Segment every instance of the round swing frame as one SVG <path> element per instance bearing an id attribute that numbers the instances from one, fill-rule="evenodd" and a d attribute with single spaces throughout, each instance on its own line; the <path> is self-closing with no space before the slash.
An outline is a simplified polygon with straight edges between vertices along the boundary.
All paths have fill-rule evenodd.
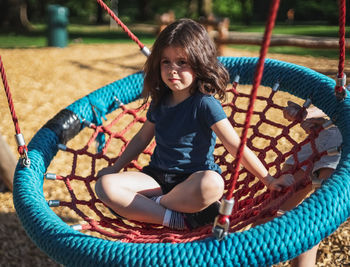
<path id="1" fill-rule="evenodd" d="M 24 228 L 36 245 L 56 261 L 67 266 L 160 266 L 261 266 L 273 264 L 290 259 L 311 248 L 338 228 L 350 215 L 350 148 L 348 136 L 350 136 L 350 124 L 346 122 L 350 115 L 350 101 L 348 97 L 341 101 L 337 100 L 334 94 L 335 81 L 324 75 L 302 66 L 276 60 L 266 59 L 261 85 L 273 88 L 278 76 L 279 90 L 285 91 L 303 99 L 311 98 L 313 104 L 321 109 L 331 118 L 341 131 L 343 138 L 341 159 L 335 172 L 319 189 L 297 207 L 282 216 L 264 224 L 242 232 L 230 233 L 221 242 L 212 237 L 193 242 L 183 243 L 124 243 L 120 241 L 110 241 L 87 235 L 73 229 L 59 218 L 48 205 L 43 193 L 43 178 L 51 161 L 58 151 L 59 137 L 50 129 L 43 127 L 35 135 L 28 146 L 28 156 L 31 161 L 31 167 L 23 167 L 18 163 L 15 173 L 13 197 L 16 210 Z M 112 106 L 116 96 L 124 105 L 140 98 L 143 82 L 143 74 L 139 72 L 107 85 L 76 101 L 66 108 L 81 118 L 91 121 L 94 115 L 88 98 L 98 98 L 105 102 L 107 106 Z M 218 58 L 228 70 L 232 81 L 236 75 L 240 75 L 240 84 L 251 84 L 258 58 L 235 57 L 222 57 Z"/>

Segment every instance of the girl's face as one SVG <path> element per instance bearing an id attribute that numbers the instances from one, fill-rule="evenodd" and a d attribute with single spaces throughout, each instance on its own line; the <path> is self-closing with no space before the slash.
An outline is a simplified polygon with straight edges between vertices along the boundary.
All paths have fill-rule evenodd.
<path id="1" fill-rule="evenodd" d="M 169 46 L 163 50 L 160 63 L 161 77 L 163 81 L 171 90 L 173 94 L 190 95 L 190 89 L 193 84 L 195 80 L 195 76 L 194 72 L 189 63 L 187 56 L 185 52 L 182 48 L 178 47 Z"/>

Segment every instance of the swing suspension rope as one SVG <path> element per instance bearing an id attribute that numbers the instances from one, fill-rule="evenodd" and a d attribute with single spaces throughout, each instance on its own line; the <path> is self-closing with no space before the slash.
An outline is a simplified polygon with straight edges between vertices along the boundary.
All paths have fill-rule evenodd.
<path id="1" fill-rule="evenodd" d="M 346 92 L 345 88 L 346 82 L 346 74 L 344 73 L 345 51 L 345 32 L 346 10 L 346 4 L 345 0 L 340 0 L 339 3 L 339 58 L 338 71 L 336 84 L 335 89 L 335 93 L 338 100 L 344 100 L 346 96 Z"/>
<path id="2" fill-rule="evenodd" d="M 253 85 L 247 114 L 242 135 L 241 140 L 236 157 L 233 180 L 230 187 L 225 196 L 222 202 L 220 209 L 220 215 L 216 219 L 214 223 L 213 230 L 214 235 L 219 239 L 222 239 L 227 233 L 229 225 L 229 217 L 232 213 L 233 208 L 234 204 L 234 200 L 232 199 L 234 190 L 238 179 L 238 175 L 241 162 L 245 145 L 247 141 L 248 130 L 250 127 L 250 123 L 254 110 L 254 104 L 257 97 L 257 91 L 261 81 L 264 67 L 264 63 L 270 42 L 271 36 L 278 10 L 279 6 L 279 0 L 273 0 L 271 5 L 264 35 L 259 59 L 257 65 L 253 81 Z"/>
<path id="3" fill-rule="evenodd" d="M 19 155 L 20 153 L 21 163 L 22 165 L 28 167 L 30 166 L 30 160 L 27 155 L 28 149 L 25 142 L 24 138 L 21 132 L 17 116 L 16 115 L 15 109 L 10 88 L 8 84 L 4 66 L 2 60 L 1 55 L 0 57 L 0 70 L 3 84 L 6 95 L 8 101 L 8 105 L 10 110 L 11 115 L 15 130 L 15 137 L 17 144 L 17 148 Z"/>
<path id="4" fill-rule="evenodd" d="M 95 0 L 102 6 L 100 7 L 104 8 L 111 17 L 112 19 L 116 21 L 116 22 L 124 31 L 139 47 L 142 53 L 147 57 L 150 55 L 150 51 L 128 28 L 116 15 L 102 0 Z"/>

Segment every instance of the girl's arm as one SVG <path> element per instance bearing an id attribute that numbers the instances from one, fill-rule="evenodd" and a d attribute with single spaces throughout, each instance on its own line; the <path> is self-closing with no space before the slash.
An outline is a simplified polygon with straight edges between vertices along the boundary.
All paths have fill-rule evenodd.
<path id="1" fill-rule="evenodd" d="M 130 141 L 121 155 L 113 165 L 105 168 L 100 171 L 97 176 L 99 177 L 106 174 L 119 172 L 121 170 L 129 163 L 139 155 L 150 143 L 154 136 L 154 128 L 155 128 L 154 124 L 147 120 L 146 120 L 141 129 L 137 133 Z"/>
<path id="2" fill-rule="evenodd" d="M 245 145 L 242 158 L 242 163 L 245 168 L 260 180 L 270 189 L 276 190 L 280 190 L 284 187 L 289 186 L 294 182 L 289 179 L 275 179 L 270 175 L 265 167 L 255 154 Z M 235 157 L 240 143 L 240 138 L 228 120 L 229 119 L 224 119 L 211 126 L 211 127 L 223 144 L 228 151 Z"/>

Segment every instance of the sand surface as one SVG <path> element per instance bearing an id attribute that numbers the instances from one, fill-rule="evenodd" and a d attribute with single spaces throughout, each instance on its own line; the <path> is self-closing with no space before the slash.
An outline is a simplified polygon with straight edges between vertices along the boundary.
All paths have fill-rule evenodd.
<path id="1" fill-rule="evenodd" d="M 56 48 L 0 49 L 0 54 L 4 64 L 21 130 L 27 143 L 46 121 L 68 105 L 98 88 L 141 69 L 145 59 L 135 44 L 109 44 L 107 45 L 72 45 L 64 49 Z M 0 192 L 0 266 L 57 266 L 52 260 L 38 249 L 26 235 L 16 215 L 13 205 L 11 192 Z M 317 266 L 350 266 L 350 221 L 348 220 L 333 234 L 321 243 L 318 255 Z M 268 55 L 268 57 L 287 61 L 309 67 L 332 77 L 336 76 L 338 64 L 337 60 L 317 59 L 310 57 L 305 57 L 278 55 Z M 17 159 L 16 144 L 13 136 L 15 132 L 4 92 L 1 85 L 0 102 L 0 109 L 2 121 L 0 125 L 0 133 L 9 145 Z M 257 54 L 231 49 L 225 49 L 225 56 L 258 56 Z M 53 184 L 45 187 L 48 195 L 54 194 L 59 195 Z M 279 266 L 288 266 L 287 262 Z M 348 63 L 345 69 L 349 69 Z"/>

